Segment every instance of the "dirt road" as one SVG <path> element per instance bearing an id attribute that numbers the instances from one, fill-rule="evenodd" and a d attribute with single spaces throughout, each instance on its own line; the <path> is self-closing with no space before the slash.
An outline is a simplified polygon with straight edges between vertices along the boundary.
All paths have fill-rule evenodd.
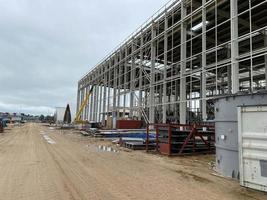
<path id="1" fill-rule="evenodd" d="M 150 199 L 164 199 L 199 200 L 216 199 L 225 200 L 232 199 L 249 200 L 256 199 L 260 200 L 267 199 L 266 194 L 241 188 L 237 182 L 217 177 L 212 175 L 208 163 L 211 158 L 210 156 L 206 156 L 179 158 L 169 158 L 157 155 L 153 155 L 142 152 L 129 152 L 121 150 L 118 152 L 105 152 L 98 149 L 98 144 L 111 144 L 104 141 L 98 141 L 70 133 L 67 131 L 52 130 L 47 127 L 36 124 L 27 124 L 22 127 L 18 127 L 8 131 L 0 136 L 0 200 L 71 200 L 94 200 L 101 199 L 105 200 Z"/>

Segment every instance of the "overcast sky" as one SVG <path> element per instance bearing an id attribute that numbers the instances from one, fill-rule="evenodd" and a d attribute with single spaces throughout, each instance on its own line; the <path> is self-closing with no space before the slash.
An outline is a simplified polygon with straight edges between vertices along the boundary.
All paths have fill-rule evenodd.
<path id="1" fill-rule="evenodd" d="M 0 0 L 0 111 L 11 112 L 20 112 L 36 114 L 48 114 L 53 113 L 53 108 L 57 106 L 65 106 L 69 102 L 72 110 L 75 110 L 76 101 L 77 83 L 79 79 L 97 63 L 155 12 L 169 0 L 57 0 Z"/>

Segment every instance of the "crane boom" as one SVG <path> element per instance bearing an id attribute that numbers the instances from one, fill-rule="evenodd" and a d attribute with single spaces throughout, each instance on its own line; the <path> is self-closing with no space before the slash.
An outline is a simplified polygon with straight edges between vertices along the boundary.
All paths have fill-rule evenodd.
<path id="1" fill-rule="evenodd" d="M 94 84 L 92 87 L 86 96 L 86 97 L 83 101 L 77 113 L 76 112 L 75 122 L 77 123 L 81 122 L 81 115 L 88 101 L 90 96 L 93 91 L 94 87 Z"/>

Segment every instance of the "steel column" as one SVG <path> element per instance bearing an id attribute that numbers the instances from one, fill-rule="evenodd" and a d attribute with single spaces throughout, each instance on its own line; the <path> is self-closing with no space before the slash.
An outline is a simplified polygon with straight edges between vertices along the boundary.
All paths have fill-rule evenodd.
<path id="1" fill-rule="evenodd" d="M 135 55 L 133 53 L 135 48 L 134 47 L 134 41 L 133 39 L 131 46 L 132 50 L 131 63 L 131 73 L 130 88 L 130 116 L 129 116 L 132 120 L 133 116 L 133 112 L 134 100 L 134 94 L 135 90 L 134 92 L 135 76 L 134 78 L 135 74 Z"/>
<path id="2" fill-rule="evenodd" d="M 107 110 L 106 111 L 107 105 L 106 106 L 107 98 L 107 76 L 108 76 L 107 72 L 105 72 L 104 76 L 104 83 L 103 88 L 104 86 L 103 102 L 102 118 L 102 125 L 105 126 L 105 121 Z M 105 71 L 106 71 L 106 66 L 105 67 Z"/>
<path id="3" fill-rule="evenodd" d="M 90 110 L 89 117 L 90 115 L 89 119 L 89 123 L 91 121 L 94 121 L 93 116 L 94 106 L 93 102 L 94 98 L 93 93 L 94 95 L 94 91 L 92 91 L 91 95 L 89 99 L 91 100 L 89 100 L 90 102 Z M 90 87 L 90 90 L 93 86 L 92 84 Z"/>
<path id="4" fill-rule="evenodd" d="M 141 39 L 140 50 L 140 55 L 139 72 L 139 95 L 138 99 L 139 113 L 139 120 L 143 119 L 142 118 L 142 113 L 141 109 L 143 109 L 142 102 L 143 94 L 142 96 L 143 91 L 142 89 L 143 79 L 142 72 L 143 74 L 142 70 L 143 64 L 143 33 L 141 30 L 141 37 L 140 41 Z"/>
<path id="5" fill-rule="evenodd" d="M 95 110 L 95 121 L 98 122 L 98 118 L 99 106 L 99 86 L 98 85 L 94 86 L 96 87 L 96 95 Z"/>
<path id="6" fill-rule="evenodd" d="M 203 4 L 202 11 L 202 73 L 201 86 L 202 110 L 202 120 L 205 121 L 207 120 L 207 110 L 206 93 L 206 10 L 205 6 L 206 0 L 202 0 L 202 6 Z"/>
<path id="7" fill-rule="evenodd" d="M 167 31 L 166 31 L 168 28 L 168 23 L 167 14 L 165 15 L 164 28 L 165 32 L 164 33 L 164 67 L 163 90 L 163 120 L 162 118 L 163 123 L 166 123 L 167 119 L 167 85 L 166 81 L 167 75 L 167 68 L 168 62 L 167 58 L 168 44 L 168 38 Z"/>
<path id="8" fill-rule="evenodd" d="M 114 72 L 113 87 L 113 103 L 112 116 L 113 126 L 114 130 L 116 128 L 117 112 L 117 103 L 116 105 L 117 101 L 116 102 L 117 98 L 117 68 L 116 70 L 117 66 L 117 56 L 115 56 Z"/>
<path id="9" fill-rule="evenodd" d="M 103 85 L 102 84 L 98 87 L 100 87 L 99 100 L 99 109 L 98 118 L 98 122 L 102 122 L 102 118 L 101 117 L 103 110 L 103 92 L 102 94 L 103 89 Z"/>
<path id="10" fill-rule="evenodd" d="M 186 4 L 185 0 L 182 0 L 181 3 L 181 58 L 180 77 L 180 124 L 186 124 L 186 110 L 187 106 L 186 101 L 186 79 L 185 75 L 186 69 L 186 34 L 187 36 L 186 28 L 186 24 L 185 20 L 186 14 Z"/>
<path id="11" fill-rule="evenodd" d="M 155 121 L 155 106 L 154 91 L 155 73 L 155 64 L 156 48 L 154 39 L 156 35 L 156 31 L 155 30 L 154 25 L 153 23 L 151 30 L 151 65 L 150 78 L 150 82 L 149 103 L 149 121 L 150 123 L 154 123 Z"/>
<path id="12" fill-rule="evenodd" d="M 88 120 L 88 115 L 89 111 L 88 113 L 89 105 L 89 101 L 86 102 L 85 111 L 85 120 Z M 87 84 L 86 89 L 86 95 L 87 97 L 89 91 L 89 87 Z"/>
<path id="13" fill-rule="evenodd" d="M 231 65 L 228 65 L 227 68 L 227 78 L 228 90 L 228 94 L 231 94 L 232 92 L 232 77 L 231 79 L 232 74 L 231 67 L 232 69 Z M 231 57 L 231 50 L 230 47 L 227 51 L 227 55 L 228 53 L 227 57 Z"/>
<path id="14" fill-rule="evenodd" d="M 127 72 L 126 74 L 127 70 L 127 61 L 126 57 L 127 53 L 127 47 L 124 51 L 125 55 L 124 68 L 124 81 L 123 86 L 124 84 L 124 89 L 123 104 L 123 118 L 127 117 L 126 116 L 126 102 L 127 86 L 126 80 L 127 78 Z"/>
<path id="15" fill-rule="evenodd" d="M 108 69 L 109 67 L 108 72 L 108 81 L 107 79 L 108 85 L 108 90 L 107 105 L 107 117 L 109 117 L 110 107 L 110 102 L 111 94 L 110 96 L 111 92 L 111 77 L 112 79 L 111 72 L 111 60 L 109 60 L 108 65 Z"/>
<path id="16" fill-rule="evenodd" d="M 119 61 L 118 62 L 118 71 L 119 71 L 117 75 L 117 82 L 118 80 L 117 89 L 118 89 L 117 92 L 118 96 L 117 94 L 117 121 L 120 117 L 120 109 L 121 105 L 120 107 L 121 103 L 121 83 L 120 85 L 121 77 L 121 60 L 122 56 L 121 53 L 121 49 L 120 52 L 118 56 Z"/>
<path id="17" fill-rule="evenodd" d="M 238 11 L 238 2 L 235 0 L 230 0 L 230 9 L 231 15 L 230 13 L 231 19 L 231 62 L 232 70 L 231 68 L 232 86 L 232 92 L 233 94 L 238 92 L 239 90 L 239 66 L 238 59 L 239 53 L 238 34 L 238 15 L 237 17 Z"/>

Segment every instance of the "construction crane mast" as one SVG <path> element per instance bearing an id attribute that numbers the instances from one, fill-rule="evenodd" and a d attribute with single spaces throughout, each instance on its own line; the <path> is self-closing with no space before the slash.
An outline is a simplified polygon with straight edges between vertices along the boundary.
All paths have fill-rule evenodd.
<path id="1" fill-rule="evenodd" d="M 79 109 L 76 114 L 75 121 L 75 123 L 78 123 L 83 124 L 87 122 L 82 120 L 81 119 L 81 115 L 89 99 L 89 98 L 91 95 L 93 91 L 95 85 L 94 84 L 86 96 L 81 105 Z"/>

